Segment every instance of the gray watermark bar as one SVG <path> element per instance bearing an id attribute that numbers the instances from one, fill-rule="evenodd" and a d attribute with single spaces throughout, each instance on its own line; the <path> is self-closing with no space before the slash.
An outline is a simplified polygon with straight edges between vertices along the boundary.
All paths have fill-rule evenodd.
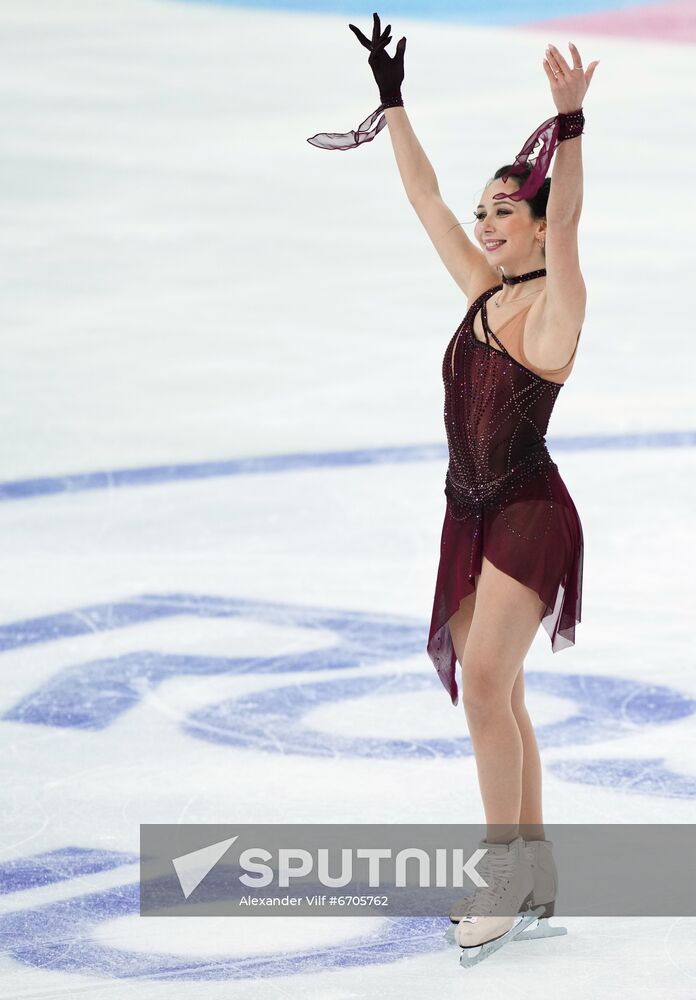
<path id="1" fill-rule="evenodd" d="M 497 852 L 491 846 L 512 840 L 508 830 L 483 825 L 387 824 L 230 824 L 143 824 L 140 828 L 140 912 L 142 916 L 446 916 L 453 905 L 479 891 L 478 900 L 494 898 L 497 883 L 488 862 Z M 557 869 L 556 916 L 696 916 L 696 824 L 545 824 L 545 842 L 538 843 L 522 829 L 513 866 L 530 865 L 539 892 L 549 893 L 549 870 Z M 517 913 L 516 902 L 493 911 L 498 914 Z"/>

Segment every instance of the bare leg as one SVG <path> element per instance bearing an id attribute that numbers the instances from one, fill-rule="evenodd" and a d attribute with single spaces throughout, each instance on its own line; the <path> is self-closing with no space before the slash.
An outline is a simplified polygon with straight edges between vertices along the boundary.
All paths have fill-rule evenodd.
<path id="1" fill-rule="evenodd" d="M 522 806 L 523 739 L 512 705 L 512 693 L 517 676 L 540 622 L 544 604 L 535 592 L 498 569 L 484 557 L 475 597 L 474 610 L 462 657 L 463 700 L 475 756 L 487 825 L 496 828 L 488 833 L 491 840 L 508 841 L 518 835 Z"/>
<path id="2" fill-rule="evenodd" d="M 533 726 L 527 711 L 524 699 L 524 666 L 517 675 L 512 693 L 512 709 L 521 735 L 523 748 L 522 785 L 521 803 L 519 823 L 525 840 L 545 840 L 542 812 L 542 781 L 540 756 Z"/>
<path id="3" fill-rule="evenodd" d="M 468 636 L 474 612 L 476 594 L 472 593 L 460 601 L 459 610 L 450 618 L 448 623 L 457 660 L 461 665 Z M 480 578 L 476 577 L 476 585 Z"/>
<path id="4" fill-rule="evenodd" d="M 527 840 L 545 838 L 543 823 L 541 769 L 540 756 L 533 726 L 525 705 L 524 664 L 522 664 L 515 679 L 511 694 L 511 707 L 520 732 L 523 747 L 522 784 L 519 823 Z M 474 613 L 476 593 L 463 599 L 458 610 L 450 620 L 449 625 L 458 662 L 462 664 L 465 649 Z M 480 578 L 476 577 L 476 585 Z"/>

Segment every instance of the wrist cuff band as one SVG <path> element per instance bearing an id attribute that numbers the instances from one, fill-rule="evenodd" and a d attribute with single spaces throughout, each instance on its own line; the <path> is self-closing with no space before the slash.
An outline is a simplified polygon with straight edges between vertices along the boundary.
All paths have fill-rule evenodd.
<path id="1" fill-rule="evenodd" d="M 585 121 L 582 107 L 574 112 L 566 113 L 559 113 L 559 131 L 558 140 L 562 141 L 569 138 L 573 138 L 583 133 Z"/>

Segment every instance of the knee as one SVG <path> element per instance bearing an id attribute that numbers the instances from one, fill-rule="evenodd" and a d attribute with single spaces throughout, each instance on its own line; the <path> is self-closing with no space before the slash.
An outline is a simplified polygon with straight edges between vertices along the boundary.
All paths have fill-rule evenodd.
<path id="1" fill-rule="evenodd" d="M 511 705 L 512 711 L 519 723 L 525 721 L 529 718 L 524 696 L 525 695 L 516 695 L 514 690 L 511 697 Z"/>
<path id="2" fill-rule="evenodd" d="M 484 721 L 491 716 L 501 711 L 509 711 L 511 706 L 510 692 L 497 676 L 493 664 L 478 660 L 477 664 L 465 663 L 462 673 L 462 698 L 465 711 L 470 722 Z"/>

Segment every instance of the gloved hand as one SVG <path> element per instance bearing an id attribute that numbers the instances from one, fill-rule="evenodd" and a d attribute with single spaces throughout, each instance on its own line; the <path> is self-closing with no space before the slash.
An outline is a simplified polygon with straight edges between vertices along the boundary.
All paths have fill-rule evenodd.
<path id="1" fill-rule="evenodd" d="M 352 23 L 348 25 L 363 46 L 371 52 L 368 61 L 378 86 L 382 103 L 392 106 L 402 104 L 401 87 L 404 77 L 404 55 L 406 43 L 406 38 L 402 37 L 397 45 L 395 54 L 393 58 L 388 55 L 384 49 L 391 40 L 390 30 L 392 25 L 387 26 L 382 33 L 380 29 L 380 20 L 378 14 L 374 13 L 373 37 L 371 41 L 356 27 Z"/>

